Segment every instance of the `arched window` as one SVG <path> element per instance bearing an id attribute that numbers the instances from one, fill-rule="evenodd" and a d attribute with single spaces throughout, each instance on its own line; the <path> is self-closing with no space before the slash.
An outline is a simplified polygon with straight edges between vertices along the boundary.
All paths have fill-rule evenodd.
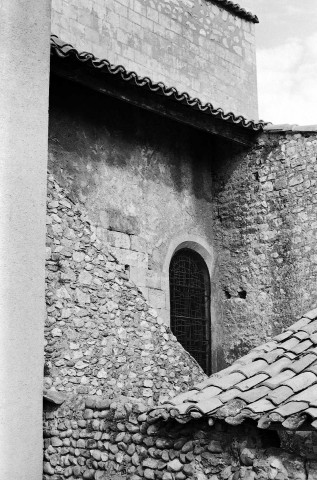
<path id="1" fill-rule="evenodd" d="M 172 258 L 169 271 L 170 291 L 171 325 L 171 330 L 181 344 L 197 361 L 207 374 L 211 374 L 211 336 L 210 313 L 210 279 L 206 263 L 200 255 L 191 249 L 185 248 L 176 252 Z"/>

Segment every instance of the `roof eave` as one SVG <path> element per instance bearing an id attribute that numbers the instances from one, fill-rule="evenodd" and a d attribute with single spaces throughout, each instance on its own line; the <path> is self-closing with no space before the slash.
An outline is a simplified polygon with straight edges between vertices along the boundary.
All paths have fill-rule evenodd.
<path id="1" fill-rule="evenodd" d="M 115 67 L 105 60 L 98 60 L 91 54 L 80 54 L 70 45 L 61 45 L 56 42 L 57 37 L 52 36 L 51 53 L 51 73 L 66 78 L 71 81 L 77 82 L 103 94 L 110 96 L 163 116 L 171 118 L 178 122 L 183 123 L 243 146 L 248 147 L 255 145 L 258 134 L 263 131 L 264 122 L 258 122 L 248 121 L 242 117 L 230 113 L 226 114 L 220 109 L 213 109 L 212 104 L 203 104 L 197 99 L 193 99 L 186 93 L 180 93 L 174 88 L 168 88 L 162 83 L 156 84 L 146 77 L 139 77 L 133 72 L 128 72 L 121 66 Z"/>

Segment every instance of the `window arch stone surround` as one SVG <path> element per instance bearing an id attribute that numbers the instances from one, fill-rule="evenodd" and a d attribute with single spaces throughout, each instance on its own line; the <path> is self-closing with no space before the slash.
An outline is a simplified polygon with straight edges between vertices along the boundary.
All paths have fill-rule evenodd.
<path id="1" fill-rule="evenodd" d="M 198 253 L 203 259 L 207 267 L 210 279 L 211 287 L 210 313 L 211 331 L 211 368 L 214 373 L 217 369 L 217 351 L 218 347 L 217 336 L 218 325 L 216 312 L 215 297 L 213 293 L 215 262 L 215 255 L 213 247 L 207 239 L 202 236 L 194 234 L 182 233 L 172 238 L 170 241 L 166 252 L 162 270 L 162 288 L 165 292 L 166 300 L 165 320 L 170 327 L 170 298 L 169 271 L 170 263 L 176 252 L 182 249 L 189 249 Z"/>

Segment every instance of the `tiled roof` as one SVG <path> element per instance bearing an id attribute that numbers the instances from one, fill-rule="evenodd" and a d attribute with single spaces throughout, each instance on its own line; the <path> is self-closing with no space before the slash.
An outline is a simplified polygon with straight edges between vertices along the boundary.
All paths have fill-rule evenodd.
<path id="1" fill-rule="evenodd" d="M 229 0 L 214 0 L 215 2 L 224 8 L 238 16 L 246 20 L 248 20 L 254 23 L 259 23 L 258 17 L 250 12 L 241 7 L 237 4 Z"/>
<path id="2" fill-rule="evenodd" d="M 180 93 L 175 87 L 167 87 L 163 82 L 154 83 L 149 77 L 140 77 L 134 72 L 129 72 L 122 65 L 117 66 L 113 65 L 106 59 L 97 59 L 93 54 L 85 52 L 79 53 L 72 45 L 63 43 L 57 36 L 51 34 L 51 56 L 57 56 L 64 59 L 71 58 L 83 64 L 99 70 L 102 74 L 109 75 L 119 81 L 123 81 L 129 84 L 168 98 L 172 101 L 180 103 L 189 107 L 200 111 L 203 113 L 230 123 L 232 123 L 250 130 L 257 131 L 262 131 L 266 123 L 262 121 L 254 122 L 256 121 L 246 119 L 242 116 L 235 116 L 232 112 L 226 113 L 220 108 L 214 108 L 211 103 L 203 103 L 197 98 L 192 98 L 188 93 L 184 92 Z"/>
<path id="3" fill-rule="evenodd" d="M 153 418 L 166 418 L 173 417 L 183 424 L 193 418 L 209 417 L 209 423 L 213 424 L 215 419 L 223 420 L 232 425 L 240 424 L 246 419 L 256 420 L 260 429 L 280 424 L 287 429 L 297 429 L 302 425 L 308 428 L 317 429 L 317 308 L 307 313 L 293 325 L 272 340 L 252 350 L 229 367 L 198 384 L 189 391 L 175 397 L 167 403 L 155 408 L 150 414 Z"/>

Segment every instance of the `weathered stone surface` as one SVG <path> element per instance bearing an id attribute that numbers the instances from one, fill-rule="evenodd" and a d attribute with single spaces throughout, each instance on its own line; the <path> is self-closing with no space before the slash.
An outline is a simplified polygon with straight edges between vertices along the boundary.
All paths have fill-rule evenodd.
<path id="1" fill-rule="evenodd" d="M 65 42 L 75 41 L 75 45 L 89 45 L 89 51 L 100 58 L 107 58 L 112 64 L 123 65 L 130 71 L 135 71 L 140 75 L 165 79 L 167 86 L 176 87 L 180 92 L 187 91 L 193 97 L 198 97 L 204 102 L 211 101 L 228 111 L 238 112 L 249 118 L 257 118 L 257 99 L 254 36 L 254 25 L 249 21 L 242 20 L 230 11 L 222 9 L 220 4 L 202 3 L 195 11 L 195 16 L 189 15 L 187 9 L 181 1 L 164 4 L 157 2 L 136 4 L 120 3 L 109 4 L 106 16 L 104 3 L 97 4 L 92 11 L 74 0 L 68 3 L 70 8 L 63 10 L 59 2 L 55 0 L 52 5 L 52 30 L 58 32 L 64 30 Z M 147 37 L 148 50 L 141 49 L 140 44 Z M 199 54 L 199 62 L 193 53 Z M 109 213 L 104 220 L 109 222 Z M 113 229 L 119 231 L 118 227 L 114 224 Z M 131 38 L 135 38 L 135 43 L 131 43 Z M 112 31 L 115 26 L 116 36 Z M 98 151 L 94 150 L 94 158 Z M 163 55 L 168 51 L 169 55 Z"/>
<path id="2" fill-rule="evenodd" d="M 178 471 L 182 470 L 183 466 L 179 460 L 177 459 L 175 459 L 171 461 L 167 464 L 167 467 L 168 471 L 175 472 L 180 472 Z"/>
<path id="3" fill-rule="evenodd" d="M 214 222 L 219 264 L 220 308 L 223 313 L 223 338 L 224 363 L 228 364 L 249 351 L 252 347 L 263 343 L 270 337 L 280 332 L 290 324 L 290 319 L 315 306 L 317 299 L 313 285 L 317 270 L 316 257 L 316 246 L 313 241 L 317 224 L 316 205 L 316 160 L 317 152 L 316 133 L 268 133 L 259 138 L 257 148 L 245 154 L 231 157 L 219 171 L 218 165 L 213 171 L 216 181 Z M 238 325 L 237 318 L 242 319 Z"/>
<path id="4" fill-rule="evenodd" d="M 213 426 L 192 422 L 190 427 L 151 423 L 144 411 L 162 396 L 170 397 L 205 377 L 175 341 L 139 292 L 125 276 L 125 266 L 116 262 L 98 240 L 95 230 L 88 221 L 82 209 L 73 204 L 65 210 L 66 193 L 51 176 L 49 182 L 49 194 L 59 215 L 59 221 L 48 211 L 51 221 L 50 226 L 59 225 L 58 229 L 48 229 L 47 287 L 46 358 L 46 385 L 65 397 L 65 402 L 54 411 L 48 411 L 45 418 L 45 466 L 47 475 L 104 480 L 114 479 L 119 468 L 136 479 L 149 478 L 182 479 L 184 475 L 205 479 L 217 475 L 225 480 L 273 478 L 277 480 L 292 478 L 307 480 L 306 469 L 310 480 L 314 480 L 317 471 L 314 459 L 305 466 L 304 459 L 277 449 L 269 452 L 261 446 L 261 434 L 257 431 L 245 433 L 242 426 L 234 430 L 218 429 L 217 423 Z M 242 311 L 244 307 L 243 292 L 238 284 L 236 291 L 240 293 L 234 303 Z M 81 262 L 74 260 L 73 252 L 85 252 Z M 89 272 L 81 277 L 87 280 L 78 287 L 77 280 L 81 272 Z M 61 285 L 61 269 L 68 272 Z M 273 195 L 277 190 L 267 189 L 265 195 Z M 252 338 L 253 325 L 246 322 Z M 305 215 L 300 211 L 301 222 L 307 222 Z M 65 238 L 69 242 L 64 250 Z"/>

